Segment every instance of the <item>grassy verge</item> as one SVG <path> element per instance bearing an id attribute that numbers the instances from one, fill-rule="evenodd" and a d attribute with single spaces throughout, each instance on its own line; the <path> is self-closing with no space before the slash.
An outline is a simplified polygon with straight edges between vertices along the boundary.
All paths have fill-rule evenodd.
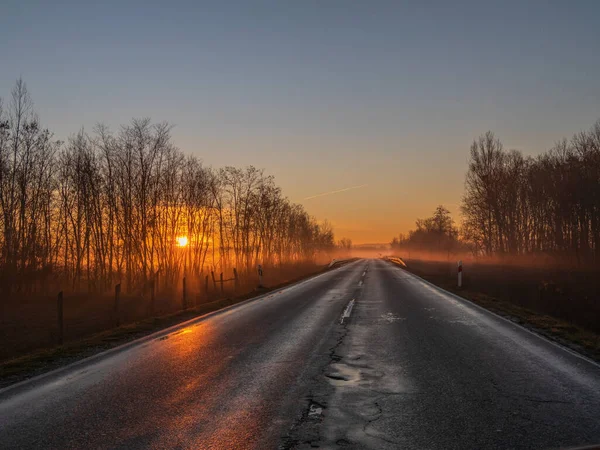
<path id="1" fill-rule="evenodd" d="M 446 290 L 456 294 L 529 329 L 594 360 L 600 362 L 600 335 L 581 327 L 555 317 L 540 313 L 479 291 L 473 290 L 468 287 L 458 288 L 455 279 L 438 273 L 433 273 L 413 268 L 409 262 L 404 269 Z"/>
<path id="2" fill-rule="evenodd" d="M 171 314 L 147 319 L 95 334 L 85 338 L 68 342 L 63 345 L 40 350 L 15 358 L 0 362 L 0 388 L 5 387 L 28 378 L 48 372 L 66 365 L 116 347 L 180 323 L 241 302 L 246 300 L 284 287 L 329 270 L 325 268 L 314 271 L 275 286 L 257 289 L 239 296 L 224 298 Z"/>

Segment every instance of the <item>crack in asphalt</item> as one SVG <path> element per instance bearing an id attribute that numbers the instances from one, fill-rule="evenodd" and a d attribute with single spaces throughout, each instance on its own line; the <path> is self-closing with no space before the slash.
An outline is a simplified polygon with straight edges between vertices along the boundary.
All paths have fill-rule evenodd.
<path id="1" fill-rule="evenodd" d="M 287 436 L 283 439 L 283 443 L 279 448 L 282 450 L 289 450 L 302 445 L 309 445 L 312 447 L 319 447 L 319 443 L 323 443 L 321 425 L 325 414 L 321 414 L 318 418 L 308 416 L 312 405 L 315 404 L 322 408 L 324 412 L 327 408 L 325 402 L 318 403 L 314 398 L 314 391 L 311 390 L 310 394 L 305 398 L 308 402 L 308 406 L 290 428 Z M 312 378 L 317 386 L 322 383 L 323 378 L 338 381 L 349 381 L 345 376 L 328 373 L 332 365 L 343 361 L 344 357 L 337 352 L 343 344 L 350 331 L 349 329 L 350 319 L 342 322 L 338 322 L 336 332 L 339 334 L 334 344 L 329 348 L 328 361 L 322 365 L 317 375 Z M 299 430 L 311 422 L 316 425 L 311 431 L 317 435 L 312 438 L 308 439 L 302 437 L 302 432 Z M 346 438 L 341 438 L 336 441 L 336 445 L 346 446 L 350 446 L 354 443 Z M 363 429 L 381 417 L 381 407 L 376 403 L 377 408 L 380 412 L 375 419 L 368 420 L 363 427 Z M 358 303 L 359 298 L 363 296 L 359 293 L 352 298 Z M 296 431 L 301 435 L 297 438 L 292 437 Z M 368 436 L 386 441 L 376 436 L 372 436 L 365 432 Z M 368 264 L 363 275 L 363 278 L 368 270 Z M 349 367 L 353 364 L 347 364 Z M 395 443 L 390 441 L 385 442 Z"/>
<path id="2" fill-rule="evenodd" d="M 280 450 L 289 450 L 302 445 L 318 446 L 322 440 L 320 423 L 324 419 L 322 414 L 317 421 L 313 418 L 309 417 L 310 408 L 312 404 L 318 404 L 323 410 L 327 410 L 327 405 L 314 400 L 314 394 L 312 390 L 306 398 L 308 402 L 308 406 L 296 420 L 290 428 L 287 436 L 283 439 L 283 443 L 279 447 Z M 334 345 L 328 349 L 329 357 L 327 363 L 323 364 L 318 373 L 313 379 L 317 384 L 322 380 L 321 376 L 333 379 L 345 380 L 345 378 L 326 374 L 332 364 L 339 362 L 344 358 L 336 352 L 342 344 L 349 332 L 347 321 L 337 325 L 339 335 Z M 295 432 L 300 432 L 301 428 L 311 422 L 318 424 L 312 431 L 316 433 L 316 437 L 309 439 L 300 439 L 292 437 Z"/>
<path id="3" fill-rule="evenodd" d="M 322 441 L 321 432 L 321 428 L 318 424 L 323 420 L 323 413 L 317 418 L 309 416 L 311 405 L 316 405 L 322 408 L 322 410 L 327 410 L 327 405 L 323 402 L 319 402 L 314 399 L 314 393 L 312 389 L 306 397 L 308 405 L 303 411 L 301 416 L 296 419 L 290 428 L 287 435 L 282 439 L 282 443 L 279 447 L 280 450 L 289 450 L 297 447 L 301 445 L 309 445 L 312 447 L 317 446 Z M 340 334 L 333 346 L 329 348 L 328 360 L 320 369 L 317 375 L 312 378 L 318 384 L 323 376 L 335 379 L 339 379 L 334 375 L 330 376 L 326 373 L 331 365 L 342 360 L 343 356 L 336 354 L 337 350 L 342 344 L 349 332 L 348 327 L 348 321 L 338 325 L 342 329 L 337 331 Z M 316 432 L 316 437 L 309 439 L 302 439 L 294 438 L 293 434 L 300 431 L 301 428 L 312 422 L 318 425 L 312 431 Z M 340 376 L 339 380 L 346 380 Z"/>
<path id="4" fill-rule="evenodd" d="M 397 445 L 400 444 L 398 441 L 396 441 L 382 437 L 383 436 L 374 435 L 367 430 L 368 427 L 372 425 L 380 419 L 383 415 L 383 409 L 379 403 L 379 399 L 383 397 L 379 397 L 378 399 L 374 401 L 374 405 L 376 406 L 378 410 L 377 417 L 373 419 L 367 421 L 363 427 L 363 432 L 368 436 L 374 439 L 380 440 L 384 442 Z"/>

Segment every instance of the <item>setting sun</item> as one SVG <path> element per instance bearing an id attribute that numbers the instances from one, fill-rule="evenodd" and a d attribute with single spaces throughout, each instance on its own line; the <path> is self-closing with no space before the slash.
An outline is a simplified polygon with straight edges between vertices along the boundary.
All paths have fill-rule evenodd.
<path id="1" fill-rule="evenodd" d="M 0 0 L 0 401 L 0 449 L 77 448 L 329 448 L 600 449 L 600 57 L 600 0 L 283 1 L 177 2 L 174 8 L 157 1 L 100 2 Z"/>

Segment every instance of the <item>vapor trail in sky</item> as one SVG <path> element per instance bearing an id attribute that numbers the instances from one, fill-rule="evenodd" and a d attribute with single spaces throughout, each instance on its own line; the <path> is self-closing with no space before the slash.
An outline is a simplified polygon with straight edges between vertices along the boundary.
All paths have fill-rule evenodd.
<path id="1" fill-rule="evenodd" d="M 304 200 L 308 200 L 313 199 L 319 197 L 330 195 L 347 191 L 362 188 L 367 186 L 367 184 L 363 184 L 361 185 L 355 186 L 341 189 L 327 192 L 318 194 L 304 198 Z"/>

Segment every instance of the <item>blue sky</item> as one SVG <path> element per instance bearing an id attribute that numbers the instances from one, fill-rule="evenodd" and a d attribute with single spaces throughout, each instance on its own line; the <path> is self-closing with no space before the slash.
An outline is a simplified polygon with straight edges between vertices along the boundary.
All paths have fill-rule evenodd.
<path id="1" fill-rule="evenodd" d="M 25 78 L 43 123 L 61 138 L 102 121 L 114 128 L 136 116 L 174 123 L 174 142 L 185 152 L 196 153 L 210 166 L 253 164 L 274 175 L 290 199 L 303 202 L 311 214 L 332 220 L 339 237 L 346 235 L 358 242 L 387 240 L 444 202 L 457 214 L 470 144 L 475 137 L 491 128 L 508 147 L 536 155 L 561 138 L 590 127 L 600 116 L 600 1 L 354 2 L 350 1 L 194 2 L 41 2 L 4 0 L 0 9 L 0 96 L 7 98 L 17 77 Z M 364 188 L 303 201 L 306 196 L 364 184 Z"/>

